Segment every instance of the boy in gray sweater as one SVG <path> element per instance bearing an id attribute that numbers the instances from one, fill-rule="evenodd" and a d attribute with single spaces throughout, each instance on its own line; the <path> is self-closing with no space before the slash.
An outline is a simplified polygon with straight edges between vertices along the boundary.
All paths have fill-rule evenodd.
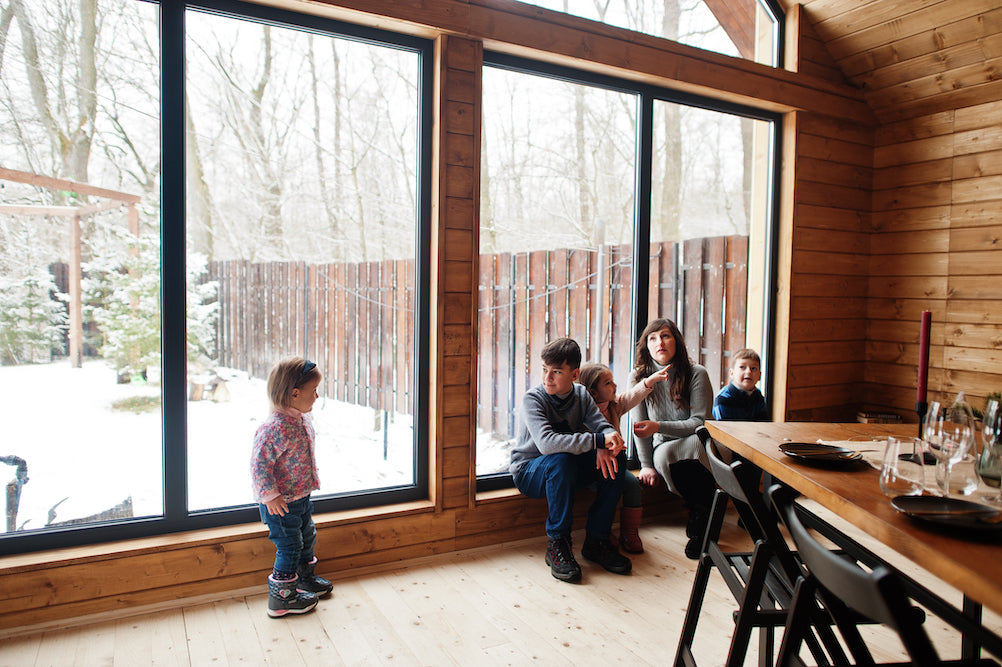
<path id="1" fill-rule="evenodd" d="M 548 516 L 545 526 L 548 540 L 545 560 L 555 578 L 570 582 L 580 580 L 581 570 L 574 557 L 571 538 L 575 494 L 578 489 L 591 486 L 596 489 L 596 497 L 588 512 L 582 556 L 615 573 L 626 574 L 633 568 L 630 560 L 621 554 L 609 538 L 626 471 L 625 442 L 617 431 L 602 415 L 587 390 L 575 382 L 580 374 L 581 352 L 576 342 L 569 338 L 559 338 L 547 344 L 542 351 L 543 382 L 525 393 L 520 406 L 516 444 L 512 450 L 509 470 L 519 491 L 530 498 L 547 498 Z"/>

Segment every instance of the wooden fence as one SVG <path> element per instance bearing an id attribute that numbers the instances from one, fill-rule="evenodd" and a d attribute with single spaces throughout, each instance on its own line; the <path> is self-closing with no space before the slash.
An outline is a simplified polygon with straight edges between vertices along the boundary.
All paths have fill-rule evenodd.
<path id="1" fill-rule="evenodd" d="M 318 362 L 324 373 L 323 394 L 337 399 L 382 410 L 411 413 L 413 374 L 414 293 L 412 260 L 352 264 L 256 263 L 230 261 L 210 263 L 208 279 L 219 281 L 218 363 L 263 378 L 277 358 L 299 352 Z M 634 345 L 632 329 L 632 258 L 630 246 L 606 246 L 598 250 L 554 250 L 480 256 L 478 426 L 488 432 L 512 433 L 516 402 L 524 391 L 539 380 L 539 354 L 547 339 L 567 335 L 580 342 L 585 359 L 607 362 L 619 383 L 625 383 Z M 748 237 L 732 236 L 651 245 L 649 315 L 675 319 L 684 335 L 691 355 L 706 366 L 716 387 L 726 378 L 726 352 L 745 344 Z"/>
<path id="2" fill-rule="evenodd" d="M 325 377 L 319 391 L 330 398 L 383 410 L 405 413 L 412 412 L 414 304 L 413 260 L 313 265 L 297 262 L 252 263 L 239 260 L 209 263 L 208 279 L 218 281 L 219 314 L 216 357 L 220 365 L 246 371 L 253 377 L 264 378 L 276 360 L 291 354 L 301 354 L 317 362 Z"/>
<path id="3" fill-rule="evenodd" d="M 524 391 L 540 381 L 540 353 L 547 340 L 568 335 L 580 344 L 585 361 L 598 361 L 609 365 L 621 389 L 627 380 L 635 348 L 635 337 L 631 330 L 633 287 L 631 246 L 623 245 L 590 250 L 557 250 L 480 256 L 478 427 L 498 435 L 513 434 L 517 404 Z M 727 378 L 727 352 L 745 345 L 748 237 L 732 236 L 653 244 L 650 249 L 648 304 L 649 318 L 664 317 L 677 321 L 693 359 L 706 366 L 715 389 Z"/>

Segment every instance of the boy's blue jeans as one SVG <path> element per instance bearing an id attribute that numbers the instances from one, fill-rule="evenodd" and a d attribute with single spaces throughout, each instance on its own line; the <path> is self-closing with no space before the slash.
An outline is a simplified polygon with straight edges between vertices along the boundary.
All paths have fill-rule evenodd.
<path id="1" fill-rule="evenodd" d="M 575 491 L 593 484 L 597 496 L 588 511 L 586 529 L 587 535 L 601 539 L 608 539 L 618 503 L 620 499 L 626 470 L 626 456 L 624 451 L 617 456 L 618 470 L 614 479 L 606 479 L 596 467 L 596 451 L 578 455 L 562 453 L 539 456 L 526 464 L 520 471 L 515 483 L 520 492 L 531 498 L 546 498 L 548 505 L 548 515 L 545 526 L 549 538 L 567 537 L 571 534 Z"/>
<path id="2" fill-rule="evenodd" d="M 312 518 L 313 504 L 309 496 L 301 499 L 288 503 L 288 512 L 283 516 L 269 514 L 264 504 L 259 504 L 259 509 L 263 523 L 269 527 L 269 538 L 274 544 L 277 550 L 274 571 L 285 573 L 296 573 L 300 565 L 313 561 L 316 538 L 316 529 Z"/>

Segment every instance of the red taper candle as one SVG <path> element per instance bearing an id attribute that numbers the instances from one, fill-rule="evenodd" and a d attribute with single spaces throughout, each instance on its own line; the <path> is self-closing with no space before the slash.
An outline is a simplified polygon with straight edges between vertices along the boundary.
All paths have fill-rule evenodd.
<path id="1" fill-rule="evenodd" d="M 919 403 L 925 403 L 927 398 L 929 349 L 930 341 L 931 311 L 926 310 L 922 312 L 921 322 L 919 360 L 918 372 L 917 393 L 916 401 Z"/>

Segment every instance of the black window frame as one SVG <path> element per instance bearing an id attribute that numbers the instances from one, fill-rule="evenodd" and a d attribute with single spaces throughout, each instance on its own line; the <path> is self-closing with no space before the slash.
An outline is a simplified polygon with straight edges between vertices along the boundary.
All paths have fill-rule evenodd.
<path id="1" fill-rule="evenodd" d="M 434 77 L 434 43 L 430 40 L 287 10 L 233 0 L 159 0 L 160 39 L 161 169 L 161 258 L 162 432 L 164 515 L 0 534 L 0 549 L 8 555 L 261 521 L 258 508 L 251 502 L 235 507 L 191 511 L 187 509 L 186 271 L 184 116 L 185 60 L 185 16 L 188 9 L 414 52 L 418 56 L 417 152 L 416 179 L 415 300 L 413 424 L 414 483 L 373 490 L 314 497 L 315 513 L 381 506 L 429 498 L 429 416 L 431 264 L 431 197 Z M 247 474 L 242 469 L 232 474 Z"/>
<path id="2" fill-rule="evenodd" d="M 667 102 L 769 122 L 772 136 L 768 170 L 771 181 L 768 188 L 767 209 L 765 274 L 762 278 L 765 297 L 763 318 L 764 328 L 761 354 L 764 368 L 772 368 L 774 359 L 774 325 L 776 292 L 778 208 L 780 189 L 779 167 L 781 163 L 782 114 L 753 107 L 573 68 L 492 51 L 484 51 L 483 62 L 485 66 L 623 93 L 636 94 L 638 104 L 635 187 L 633 253 L 632 338 L 636 337 L 647 324 L 648 278 L 645 271 L 649 263 L 653 144 L 653 101 Z M 478 493 L 514 487 L 513 480 L 507 472 L 477 475 L 476 489 Z M 763 373 L 762 385 L 765 395 L 772 395 L 773 374 Z"/>

